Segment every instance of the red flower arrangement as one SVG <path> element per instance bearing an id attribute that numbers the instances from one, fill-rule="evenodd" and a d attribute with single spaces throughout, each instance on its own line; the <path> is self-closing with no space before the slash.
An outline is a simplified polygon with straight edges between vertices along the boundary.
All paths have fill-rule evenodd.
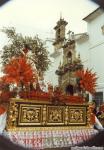
<path id="1" fill-rule="evenodd" d="M 50 94 L 46 92 L 38 91 L 32 91 L 28 92 L 22 91 L 19 93 L 21 98 L 25 99 L 29 98 L 28 99 L 34 100 L 38 100 L 45 101 L 43 100 L 48 101 L 50 100 Z"/>
<path id="2" fill-rule="evenodd" d="M 18 87 L 24 85 L 25 88 L 31 84 L 29 83 L 37 82 L 38 78 L 37 76 L 37 72 L 33 71 L 31 65 L 28 63 L 27 62 L 26 57 L 20 57 L 16 58 L 11 59 L 11 61 L 5 66 L 3 71 L 5 75 L 4 76 L 0 78 L 0 91 L 1 89 L 0 97 L 0 101 L 7 101 L 16 94 L 16 91 L 12 92 L 10 91 L 9 86 L 12 82 L 12 84 L 16 84 L 17 86 Z"/>
<path id="3" fill-rule="evenodd" d="M 37 78 L 36 73 L 34 76 L 33 71 L 31 65 L 27 63 L 26 58 L 24 57 L 19 57 L 17 58 L 13 58 L 10 62 L 10 63 L 5 66 L 4 71 L 5 74 L 3 78 L 4 82 L 8 84 L 13 83 L 15 83 L 19 85 L 21 82 L 25 85 L 26 85 L 31 82 L 33 82 L 37 80 Z"/>
<path id="4" fill-rule="evenodd" d="M 76 72 L 76 76 L 80 79 L 80 88 L 85 91 L 87 91 L 92 94 L 96 93 L 95 92 L 96 82 L 97 79 L 96 74 L 91 72 L 92 71 L 87 69 L 86 71 L 84 70 L 79 70 Z"/>
<path id="5" fill-rule="evenodd" d="M 8 102 L 11 97 L 12 97 L 11 92 L 7 91 L 2 91 L 2 93 L 0 95 L 0 101 L 2 102 L 6 101 L 4 102 Z"/>
<path id="6" fill-rule="evenodd" d="M 33 100 L 37 100 L 46 101 L 55 102 L 57 100 L 58 103 L 60 104 L 64 103 L 62 104 L 69 103 L 76 103 L 81 104 L 79 103 L 84 103 L 85 101 L 82 97 L 78 96 L 69 96 L 71 95 L 67 96 L 69 95 L 63 95 L 65 94 L 58 92 L 60 91 L 56 92 L 58 91 L 54 91 L 50 93 L 51 92 L 36 91 L 32 91 L 28 92 L 30 91 L 24 92 L 26 91 L 21 91 L 20 94 L 20 98 L 27 99 L 27 98 Z"/>
<path id="7" fill-rule="evenodd" d="M 0 106 L 0 115 L 4 113 L 6 110 L 3 106 Z"/>
<path id="8" fill-rule="evenodd" d="M 25 86 L 27 86 L 31 84 L 29 83 L 37 82 L 38 78 L 37 77 L 37 73 L 34 74 L 32 69 L 31 65 L 27 63 L 26 58 L 27 57 L 17 57 L 19 58 L 14 58 L 5 66 L 4 71 L 5 75 L 2 78 L 2 82 L 4 82 L 6 84 L 16 83 L 18 87 L 22 82 Z M 48 101 L 55 100 L 64 103 L 81 103 L 85 102 L 83 98 L 79 96 L 67 96 L 63 94 L 62 93 L 58 87 L 56 90 L 50 89 L 49 92 L 43 92 L 42 90 L 24 91 L 20 91 L 20 97 L 25 99 L 25 98 L 37 100 L 44 100 Z M 91 92 L 89 93 L 94 93 L 95 89 L 93 88 L 95 88 L 96 74 L 92 74 L 88 69 L 86 71 L 82 70 L 80 70 L 76 72 L 76 76 L 80 78 L 80 85 L 82 89 L 86 89 L 84 90 Z M 1 99 L 5 101 L 5 100 L 9 100 L 10 97 L 13 97 L 13 93 L 9 91 L 2 91 L 0 98 Z"/>

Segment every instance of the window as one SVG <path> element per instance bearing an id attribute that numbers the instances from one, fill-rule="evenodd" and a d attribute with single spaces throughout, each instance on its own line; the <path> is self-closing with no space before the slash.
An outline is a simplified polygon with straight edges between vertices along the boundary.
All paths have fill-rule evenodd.
<path id="1" fill-rule="evenodd" d="M 89 99 L 89 94 L 87 92 L 86 96 L 86 100 L 88 103 Z"/>
<path id="2" fill-rule="evenodd" d="M 104 34 L 104 25 L 100 28 L 102 29 L 102 33 Z"/>
<path id="3" fill-rule="evenodd" d="M 67 59 L 68 63 L 71 63 L 72 59 L 72 53 L 69 51 L 67 55 Z"/>
<path id="4" fill-rule="evenodd" d="M 57 31 L 57 37 L 59 40 L 60 36 L 60 27 Z"/>
<path id="5" fill-rule="evenodd" d="M 67 55 L 68 58 L 71 58 L 72 57 L 72 53 L 69 51 Z"/>
<path id="6" fill-rule="evenodd" d="M 93 97 L 93 99 L 95 102 L 96 106 L 100 106 L 103 102 L 103 92 L 96 92 Z"/>

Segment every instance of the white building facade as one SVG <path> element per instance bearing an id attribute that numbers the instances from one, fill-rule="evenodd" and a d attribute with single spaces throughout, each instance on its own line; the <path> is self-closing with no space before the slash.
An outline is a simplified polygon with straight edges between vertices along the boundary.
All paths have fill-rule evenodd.
<path id="1" fill-rule="evenodd" d="M 98 8 L 86 17 L 83 20 L 87 22 L 87 33 L 80 34 L 75 36 L 76 40 L 76 51 L 80 52 L 80 54 L 82 61 L 84 64 L 85 68 L 89 68 L 93 70 L 92 71 L 96 73 L 98 78 L 97 83 L 96 93 L 94 98 L 96 99 L 98 105 L 102 103 L 104 99 L 103 96 L 104 98 L 104 11 L 101 10 L 103 9 Z M 91 100 L 91 97 L 90 98 Z"/>
<path id="2" fill-rule="evenodd" d="M 76 50 L 77 54 L 80 53 L 80 57 L 85 68 L 93 69 L 91 71 L 96 73 L 98 78 L 97 80 L 97 84 L 96 93 L 94 98 L 97 102 L 98 105 L 102 103 L 104 100 L 104 59 L 104 11 L 101 10 L 103 9 L 98 8 L 97 9 L 83 19 L 87 24 L 87 32 L 78 34 L 75 34 L 74 36 L 76 43 Z M 55 73 L 55 72 L 59 66 L 60 62 L 64 61 L 63 60 L 63 50 L 62 45 L 64 44 L 65 36 L 65 27 L 67 24 L 67 22 L 62 19 L 60 19 L 57 23 L 56 27 L 54 28 L 56 32 L 56 38 L 54 44 L 54 52 L 51 56 L 54 58 L 53 61 L 52 65 L 51 65 L 49 70 L 46 74 L 45 79 L 47 80 L 55 86 L 56 85 L 58 85 L 58 77 Z M 89 96 L 89 100 L 92 100 L 93 98 L 90 94 Z M 60 39 L 62 40 L 59 40 Z"/>

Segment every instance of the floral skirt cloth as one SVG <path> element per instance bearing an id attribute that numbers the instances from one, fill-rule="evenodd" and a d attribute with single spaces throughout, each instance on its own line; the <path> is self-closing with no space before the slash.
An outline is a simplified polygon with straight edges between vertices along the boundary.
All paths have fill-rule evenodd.
<path id="1" fill-rule="evenodd" d="M 69 129 L 71 130 L 58 129 L 52 130 L 48 128 L 48 130 L 27 131 L 10 131 L 6 132 L 6 134 L 11 141 L 15 143 L 23 146 L 28 148 L 37 149 L 51 148 L 62 147 L 69 147 L 79 143 L 87 140 L 99 132 L 96 130 L 87 128 L 83 129 Z"/>

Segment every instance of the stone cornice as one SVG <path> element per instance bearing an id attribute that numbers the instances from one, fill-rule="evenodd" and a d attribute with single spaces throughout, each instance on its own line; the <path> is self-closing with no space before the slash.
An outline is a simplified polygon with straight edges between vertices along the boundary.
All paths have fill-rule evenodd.
<path id="1" fill-rule="evenodd" d="M 89 39 L 89 36 L 87 32 L 83 33 L 77 34 L 75 36 L 75 41 L 78 42 L 82 42 L 80 43 L 84 42 Z"/>
<path id="2" fill-rule="evenodd" d="M 96 18 L 100 15 L 104 13 L 104 11 L 99 7 L 91 13 L 89 15 L 82 19 L 83 20 L 87 22 L 90 22 Z"/>

